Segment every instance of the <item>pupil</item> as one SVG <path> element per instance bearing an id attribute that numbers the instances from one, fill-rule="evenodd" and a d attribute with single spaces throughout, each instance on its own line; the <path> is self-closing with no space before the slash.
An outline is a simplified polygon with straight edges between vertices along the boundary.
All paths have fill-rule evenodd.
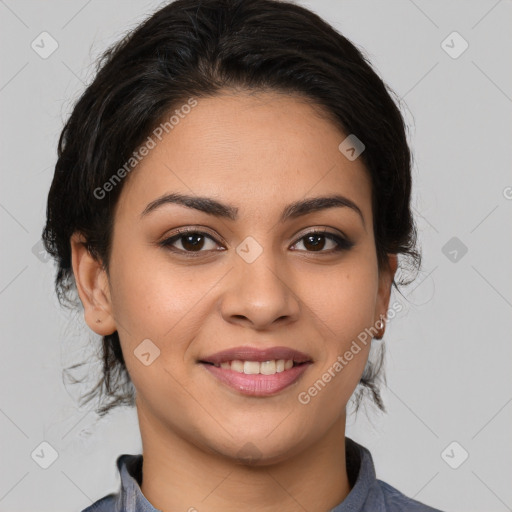
<path id="1" fill-rule="evenodd" d="M 197 248 L 201 249 L 204 242 L 204 238 L 202 235 L 198 234 L 192 234 L 190 235 L 186 235 L 184 238 L 183 246 L 188 250 L 189 249 L 197 249 Z M 200 240 L 193 242 L 194 239 L 200 239 Z"/>
<path id="2" fill-rule="evenodd" d="M 322 249 L 325 242 L 326 241 L 318 241 L 318 240 L 323 238 L 323 235 L 309 235 L 306 239 L 307 243 L 311 243 L 313 247 L 313 248 L 318 249 L 318 248 Z M 312 242 L 312 240 L 315 240 L 316 238 L 317 242 Z"/>

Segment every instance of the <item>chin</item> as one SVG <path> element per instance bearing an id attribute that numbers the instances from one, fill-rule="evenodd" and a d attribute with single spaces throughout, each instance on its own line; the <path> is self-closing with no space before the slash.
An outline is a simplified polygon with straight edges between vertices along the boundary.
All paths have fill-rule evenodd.
<path id="1" fill-rule="evenodd" d="M 259 436 L 250 436 L 231 438 L 224 443 L 220 444 L 213 442 L 209 443 L 207 450 L 223 458 L 241 465 L 259 467 L 276 464 L 288 459 L 292 455 L 301 451 L 304 446 L 304 442 L 303 438 L 294 440 L 289 437 L 285 438 L 279 437 L 270 438 L 266 437 L 267 433 Z"/>

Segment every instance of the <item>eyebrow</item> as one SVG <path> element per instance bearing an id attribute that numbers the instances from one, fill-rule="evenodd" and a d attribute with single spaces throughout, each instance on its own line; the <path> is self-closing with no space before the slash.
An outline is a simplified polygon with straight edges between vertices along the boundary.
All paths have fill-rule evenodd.
<path id="1" fill-rule="evenodd" d="M 139 217 L 142 218 L 152 212 L 164 205 L 169 204 L 176 204 L 200 211 L 213 216 L 234 221 L 238 219 L 238 207 L 222 203 L 212 198 L 193 196 L 176 193 L 170 193 L 162 196 L 149 203 Z M 292 203 L 286 206 L 283 211 L 279 220 L 281 223 L 287 220 L 297 218 L 308 214 L 326 209 L 337 207 L 346 207 L 351 209 L 357 213 L 360 217 L 365 227 L 365 220 L 361 210 L 353 201 L 339 194 L 335 194 L 327 196 L 303 199 Z"/>

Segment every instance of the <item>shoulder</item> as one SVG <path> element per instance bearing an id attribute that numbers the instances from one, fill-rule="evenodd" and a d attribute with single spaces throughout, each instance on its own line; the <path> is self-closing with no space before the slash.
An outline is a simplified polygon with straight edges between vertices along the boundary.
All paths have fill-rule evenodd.
<path id="1" fill-rule="evenodd" d="M 142 455 L 122 454 L 117 457 L 116 464 L 121 485 L 120 486 L 118 492 L 113 492 L 96 501 L 80 512 L 117 512 L 122 511 L 126 512 L 126 503 L 135 501 L 133 497 L 136 492 L 136 488 L 138 485 L 136 478 L 140 478 Z"/>
<path id="2" fill-rule="evenodd" d="M 376 477 L 376 472 L 372 455 L 366 447 L 346 437 L 346 462 L 351 490 L 343 502 L 330 512 L 433 512 L 443 512 L 438 510 L 406 496 L 402 492 Z"/>
<path id="3" fill-rule="evenodd" d="M 376 480 L 377 484 L 382 494 L 383 500 L 385 504 L 385 510 L 391 512 L 443 512 L 438 509 L 433 508 L 420 502 L 408 497 L 401 492 L 384 481 Z"/>
<path id="4" fill-rule="evenodd" d="M 98 500 L 88 507 L 81 512 L 114 512 L 116 509 L 116 501 L 118 494 L 112 493 Z"/>

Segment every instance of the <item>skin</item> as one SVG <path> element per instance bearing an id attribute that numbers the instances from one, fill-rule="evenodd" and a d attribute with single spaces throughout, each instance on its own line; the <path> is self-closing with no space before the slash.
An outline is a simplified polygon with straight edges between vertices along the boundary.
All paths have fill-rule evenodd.
<path id="1" fill-rule="evenodd" d="M 362 374 L 370 348 L 370 342 L 306 405 L 299 403 L 298 394 L 306 390 L 326 372 L 365 328 L 373 327 L 388 310 L 392 281 L 397 265 L 396 255 L 389 255 L 389 269 L 378 270 L 372 222 L 371 180 L 360 158 L 350 162 L 337 148 L 346 135 L 306 100 L 273 92 L 226 92 L 215 97 L 198 99 L 198 103 L 127 177 L 116 208 L 109 276 L 84 248 L 78 233 L 72 237 L 73 269 L 88 326 L 102 336 L 118 330 L 127 367 L 136 389 L 136 403 L 143 447 L 143 494 L 159 510 L 238 511 L 265 511 L 328 510 L 341 502 L 350 491 L 345 462 L 346 405 Z M 313 362 L 298 381 L 272 397 L 248 397 L 222 384 L 196 361 L 216 352 L 241 345 L 263 348 L 285 345 L 310 355 Z M 238 208 L 238 220 L 221 219 L 177 204 L 167 204 L 140 218 L 147 205 L 164 194 L 173 192 L 210 197 Z M 279 223 L 282 208 L 297 200 L 335 194 L 346 196 L 360 208 L 365 222 L 351 207 L 333 207 Z M 197 258 L 189 257 L 157 244 L 188 225 L 208 234 Z M 319 250 L 304 238 L 315 227 L 352 240 L 353 247 L 333 253 L 336 243 L 321 237 Z M 264 250 L 254 262 L 248 264 L 235 250 L 248 235 L 254 238 Z M 147 367 L 133 353 L 144 339 L 151 339 L 161 354 Z M 176 250 L 190 248 L 181 237 L 173 244 Z M 244 459 L 240 453 L 252 453 L 255 460 Z"/>

